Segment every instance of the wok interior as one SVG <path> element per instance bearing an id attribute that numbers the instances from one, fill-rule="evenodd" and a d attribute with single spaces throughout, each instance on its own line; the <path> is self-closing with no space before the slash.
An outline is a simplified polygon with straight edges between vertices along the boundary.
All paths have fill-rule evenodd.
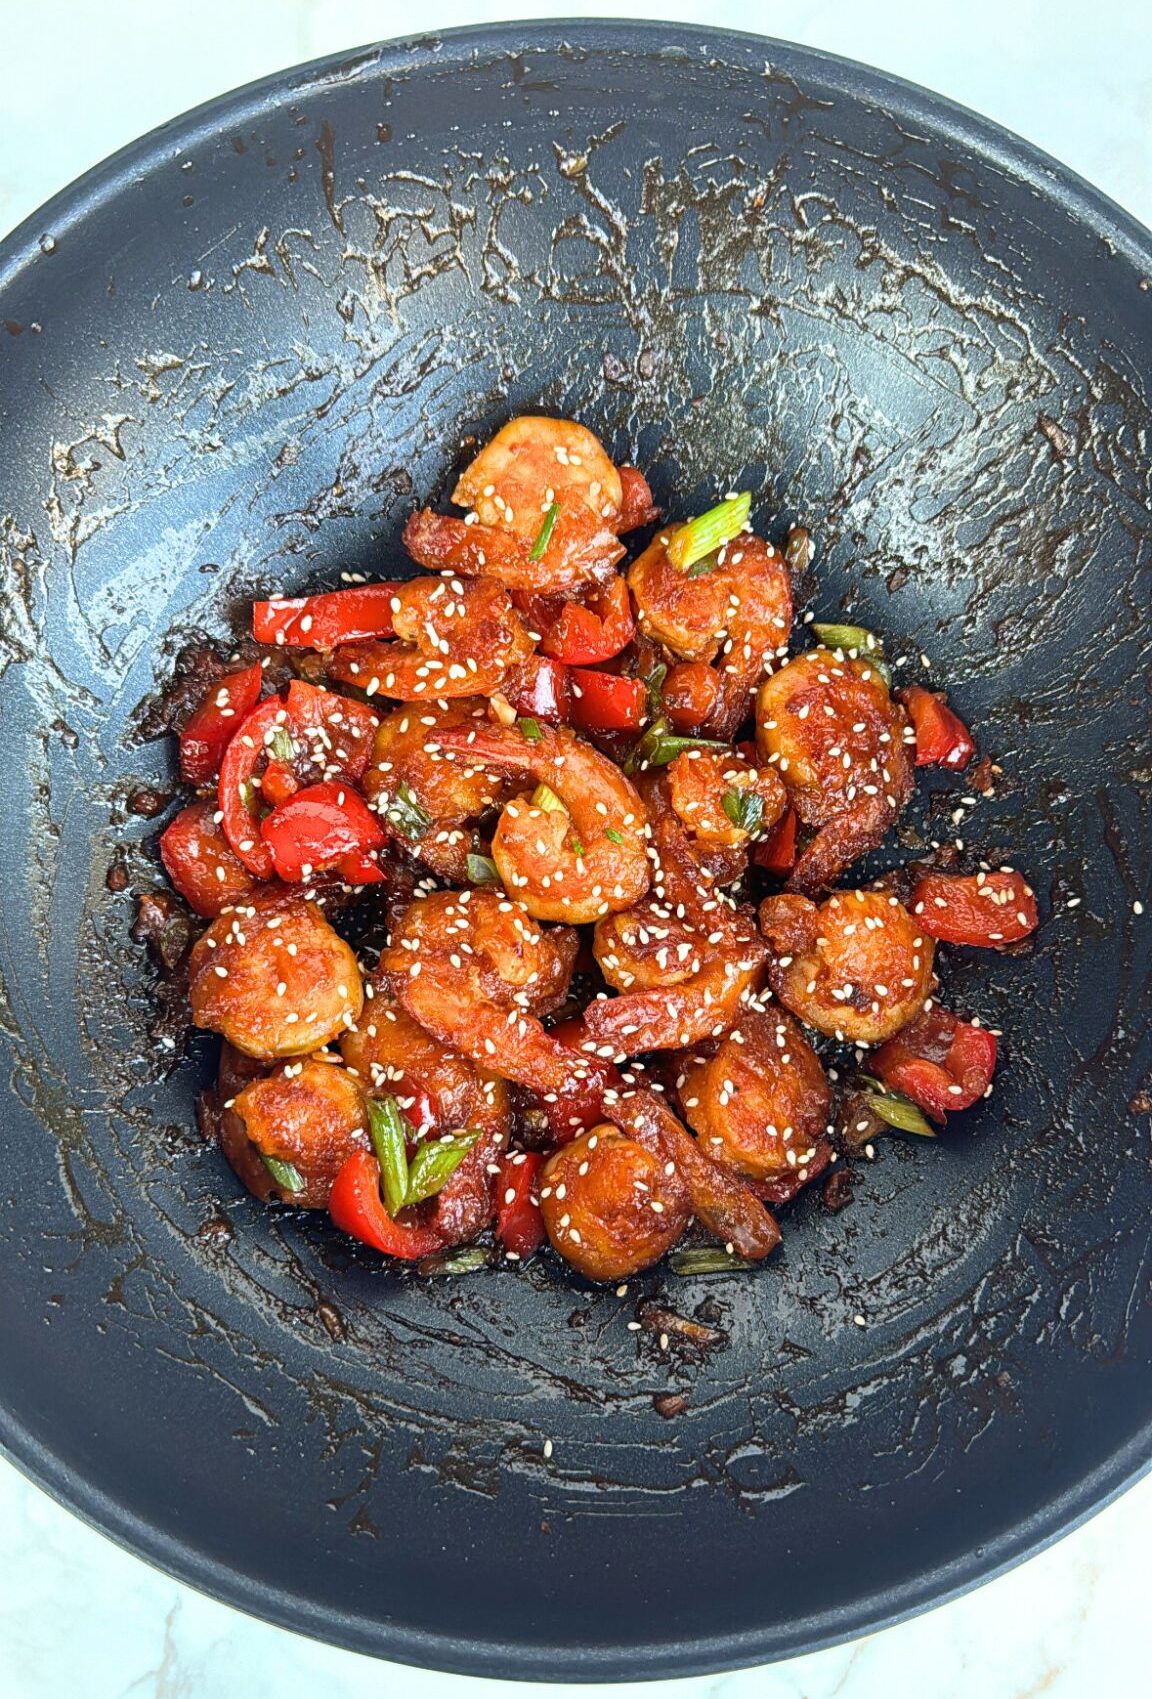
<path id="1" fill-rule="evenodd" d="M 1135 782 L 1147 726 L 1131 682 L 1143 633 L 1133 567 L 1148 551 L 1143 344 L 1146 309 L 1130 266 L 1081 223 L 952 137 L 860 93 L 804 56 L 767 72 L 743 45 L 673 60 L 623 43 L 581 57 L 555 37 L 532 55 L 434 50 L 252 102 L 59 230 L 56 251 L 8 270 L 4 316 L 29 328 L 5 348 L 6 464 L 0 471 L 0 557 L 11 592 L 0 687 L 17 750 L 7 772 L 6 1015 L 17 1065 L 12 1147 L 46 1252 L 26 1280 L 29 1315 L 66 1293 L 57 1335 L 12 1321 L 13 1386 L 49 1450 L 169 1538 L 175 1481 L 182 1540 L 224 1571 L 294 1594 L 293 1619 L 362 1645 L 402 1645 L 379 1629 L 382 1576 L 397 1620 L 418 1632 L 565 1647 L 574 1670 L 594 1610 L 597 1645 L 619 1647 L 725 1635 L 728 1649 L 679 1653 L 678 1670 L 740 1659 L 740 1634 L 781 1650 L 896 1587 L 905 1606 L 940 1589 L 977 1546 L 1007 1552 L 1021 1522 L 1127 1439 L 1146 1374 L 1147 1318 L 1137 1305 L 1144 1202 L 1122 1153 L 1138 967 L 1128 918 L 1139 855 Z M 1008 779 L 964 829 L 996 865 L 1010 848 L 1053 914 L 1032 956 L 953 961 L 948 997 L 1006 1032 L 1003 1085 L 935 1149 L 891 1139 L 839 1217 L 805 1196 L 785 1214 L 785 1254 L 754 1277 L 712 1282 L 643 1275 L 625 1301 L 565 1279 L 555 1263 L 466 1283 L 403 1280 L 317 1223 L 259 1210 L 192 1130 L 192 1097 L 208 1051 L 162 1074 L 145 1043 L 146 971 L 126 936 L 129 906 L 103 888 L 114 842 L 148 835 L 122 808 L 133 782 L 166 777 L 169 751 L 132 743 L 133 714 L 183 635 L 203 626 L 223 636 L 255 590 L 335 586 L 341 570 L 406 571 L 398 532 L 414 504 L 443 501 L 474 442 L 526 410 L 579 417 L 684 514 L 731 488 L 757 491 L 753 518 L 778 540 L 797 519 L 818 541 L 810 605 L 890 634 L 893 653 L 922 651 Z M 644 1295 L 711 1317 L 730 1344 L 706 1360 L 681 1357 L 625 1326 Z M 84 1437 L 60 1398 L 67 1331 L 91 1361 Z M 440 1649 L 433 1661 L 499 1669 L 505 1653 Z M 787 1551 L 767 1602 L 745 1565 Z M 31 1220 L 7 1213 L 5 1256 L 22 1262 Z M 925 800 L 924 836 L 953 833 L 949 806 Z M 652 1406 L 668 1390 L 690 1398 L 674 1424 Z M 177 1567 L 186 1560 L 148 1535 L 137 1542 Z M 1043 1447 L 1044 1479 L 1015 1467 Z"/>

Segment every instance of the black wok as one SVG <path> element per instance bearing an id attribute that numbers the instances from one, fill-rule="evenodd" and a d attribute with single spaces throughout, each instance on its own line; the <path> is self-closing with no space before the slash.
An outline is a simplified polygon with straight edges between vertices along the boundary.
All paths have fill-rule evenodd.
<path id="1" fill-rule="evenodd" d="M 1146 926 L 1132 910 L 1148 868 L 1147 607 L 1152 239 L 1112 205 L 1019 141 L 921 91 L 803 49 L 675 26 L 515 24 L 376 48 L 274 78 L 157 131 L 62 195 L 0 248 L 0 708 L 4 733 L 0 1438 L 11 1457 L 74 1510 L 158 1565 L 254 1613 L 364 1651 L 474 1673 L 586 1680 L 708 1671 L 806 1650 L 924 1608 L 1033 1551 L 1121 1490 L 1148 1462 L 1152 1385 L 1148 1258 Z M 819 538 L 815 600 L 921 648 L 1009 777 L 963 828 L 994 863 L 1010 854 L 1034 875 L 1045 921 L 1031 955 L 951 959 L 947 996 L 1005 1030 L 1002 1088 L 936 1145 L 889 1140 L 840 1216 L 807 1195 L 787 1214 L 784 1252 L 755 1276 L 709 1281 L 653 1272 L 621 1299 L 566 1278 L 555 1262 L 441 1282 L 400 1277 L 313 1220 L 256 1206 L 191 1126 L 208 1047 L 165 1076 L 145 1040 L 150 978 L 127 934 L 132 903 L 104 886 L 115 848 L 155 829 L 125 810 L 134 784 L 168 782 L 168 748 L 133 742 L 134 713 L 190 630 L 224 631 L 258 587 L 334 584 L 349 566 L 400 570 L 399 527 L 416 500 L 445 497 L 464 440 L 527 408 L 585 419 L 685 511 L 726 487 L 753 487 L 761 525 L 803 518 Z M 689 1315 L 703 1302 L 729 1343 L 698 1362 L 625 1325 L 654 1294 Z M 133 884 L 154 876 L 147 850 L 128 849 Z M 957 832 L 939 803 L 923 819 L 929 836 Z M 668 1391 L 690 1400 L 672 1420 L 653 1406 Z"/>

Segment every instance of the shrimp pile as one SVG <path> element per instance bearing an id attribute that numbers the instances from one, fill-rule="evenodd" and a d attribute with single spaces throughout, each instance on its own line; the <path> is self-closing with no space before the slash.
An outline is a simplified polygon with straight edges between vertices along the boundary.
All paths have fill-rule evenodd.
<path id="1" fill-rule="evenodd" d="M 201 703 L 183 702 L 179 772 L 190 792 L 158 841 L 171 890 L 142 893 L 140 923 L 186 1001 L 190 1023 L 222 1039 L 217 1085 L 202 1101 L 202 1123 L 245 1186 L 262 1201 L 322 1211 L 371 1252 L 430 1273 L 522 1263 L 546 1246 L 584 1280 L 620 1282 L 670 1256 L 678 1273 L 734 1272 L 761 1263 L 780 1242 L 779 1208 L 840 1162 L 883 1129 L 929 1136 L 991 1091 L 997 1036 L 937 998 L 937 947 L 1019 949 L 1038 924 L 1034 893 L 1013 869 L 924 862 L 871 877 L 855 864 L 884 844 L 914 792 L 917 767 L 963 771 L 976 746 L 943 693 L 911 682 L 895 690 L 881 639 L 862 626 L 794 624 L 795 570 L 809 562 L 811 539 L 795 526 L 778 544 L 751 529 L 751 492 L 732 493 L 695 519 L 665 521 L 644 476 L 575 421 L 529 416 L 508 421 L 456 480 L 452 514 L 418 510 L 402 531 L 415 573 L 344 573 L 347 588 L 255 603 L 252 642 L 213 669 Z"/>

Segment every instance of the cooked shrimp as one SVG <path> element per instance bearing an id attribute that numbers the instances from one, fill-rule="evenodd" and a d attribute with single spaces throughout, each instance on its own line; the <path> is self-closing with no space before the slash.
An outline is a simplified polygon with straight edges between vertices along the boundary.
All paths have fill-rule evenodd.
<path id="1" fill-rule="evenodd" d="M 467 882 L 467 856 L 483 848 L 475 824 L 484 814 L 503 805 L 511 793 L 511 781 L 480 764 L 449 757 L 438 739 L 441 731 L 487 723 L 487 703 L 481 698 L 408 704 L 394 710 L 383 720 L 376 735 L 371 767 L 363 780 L 364 793 L 392 830 L 405 839 L 412 853 L 443 878 L 459 883 Z"/>
<path id="2" fill-rule="evenodd" d="M 397 585 L 393 603 L 393 624 L 397 642 L 346 643 L 333 652 L 327 671 L 334 679 L 361 687 L 369 697 L 379 694 L 408 702 L 491 694 L 499 690 L 507 674 L 527 659 L 533 644 L 504 587 L 489 580 L 464 583 L 457 579 L 419 578 Z"/>
<path id="3" fill-rule="evenodd" d="M 830 1103 L 829 1087 L 818 1059 L 795 1022 L 780 1010 L 749 1008 L 741 1013 L 739 1024 L 711 1053 L 684 1057 L 678 1082 L 678 1100 L 704 1151 L 755 1184 L 762 1195 L 781 1203 L 826 1166 L 831 1154 L 826 1132 Z"/>
<path id="4" fill-rule="evenodd" d="M 715 703 L 701 727 L 708 735 L 731 737 L 749 711 L 753 691 L 772 661 L 786 653 L 793 612 L 791 581 L 784 559 L 772 545 L 747 532 L 717 550 L 714 566 L 704 561 L 685 572 L 671 563 L 665 550 L 673 532 L 664 530 L 629 568 L 628 579 L 642 631 L 682 661 L 714 661 L 718 682 Z"/>
<path id="5" fill-rule="evenodd" d="M 613 1126 L 601 1124 L 555 1153 L 542 1171 L 539 1195 L 540 1207 L 551 1245 L 579 1272 L 594 1281 L 620 1280 L 654 1264 L 680 1238 L 689 1216 L 688 1194 L 672 1163 L 666 1163 Z"/>
<path id="6" fill-rule="evenodd" d="M 537 727 L 538 735 L 530 740 L 519 728 L 490 727 L 444 732 L 439 742 L 470 760 L 533 778 L 542 789 L 506 804 L 494 833 L 492 855 L 505 885 L 535 919 L 582 924 L 628 907 L 649 888 L 650 870 L 645 845 L 646 811 L 635 789 L 614 763 L 565 728 Z"/>
<path id="7" fill-rule="evenodd" d="M 275 895 L 224 912 L 197 941 L 190 958 L 189 996 L 195 1025 L 222 1033 L 236 1048 L 254 1057 L 269 1059 L 307 1054 L 323 1046 L 358 1019 L 364 1001 L 361 975 L 354 953 L 331 927 L 316 904 L 296 896 Z"/>
<path id="8" fill-rule="evenodd" d="M 583 1061 L 545 1031 L 539 1018 L 560 1006 L 566 995 L 578 947 L 578 935 L 569 927 L 541 928 L 520 904 L 489 890 L 435 893 L 410 905 L 380 960 L 397 1001 L 429 1034 L 485 1068 L 498 1068 L 503 1077 L 542 1092 L 567 1093 L 575 1080 L 584 1083 L 597 1076 L 598 1065 L 592 1056 Z"/>
<path id="9" fill-rule="evenodd" d="M 818 906 L 803 896 L 783 895 L 766 899 L 760 907 L 759 923 L 770 948 L 768 979 L 774 993 L 788 1010 L 824 1034 L 859 1044 L 878 1044 L 893 1036 L 922 1009 L 933 982 L 933 941 L 896 897 L 877 891 L 854 890 L 835 893 Z"/>
<path id="10" fill-rule="evenodd" d="M 813 895 L 829 885 L 862 854 L 879 844 L 913 792 L 913 771 L 906 739 L 911 735 L 905 715 L 874 664 L 822 648 L 801 655 L 772 675 L 760 689 L 757 701 L 757 739 L 766 762 L 777 766 L 801 823 L 817 830 L 814 840 L 803 850 L 788 883 L 790 889 Z"/>
<path id="11" fill-rule="evenodd" d="M 743 998 L 758 985 L 766 952 L 750 917 L 717 895 L 710 880 L 693 856 L 681 826 L 669 812 L 653 804 L 652 843 L 658 860 L 653 894 L 628 911 L 599 921 L 594 934 L 593 950 L 606 981 L 622 994 L 613 999 L 592 1001 L 585 1012 L 585 1025 L 599 1044 L 612 1044 L 620 1054 L 635 1055 L 648 1050 L 680 1048 L 723 1033 L 735 1018 Z"/>
<path id="12" fill-rule="evenodd" d="M 787 796 L 780 778 L 771 767 L 757 768 L 734 751 L 697 748 L 683 751 L 667 768 L 670 804 L 695 847 L 744 849 L 777 821 L 787 806 Z"/>
<path id="13" fill-rule="evenodd" d="M 493 576 L 512 589 L 566 592 L 607 576 L 624 552 L 617 533 L 628 526 L 646 522 L 645 505 L 629 479 L 629 505 L 625 513 L 622 478 L 593 433 L 569 420 L 524 416 L 511 421 L 483 448 L 453 488 L 452 502 L 471 510 L 463 520 L 421 511 L 407 521 L 403 541 L 415 560 L 432 569 Z"/>
<path id="14" fill-rule="evenodd" d="M 365 1095 L 360 1082 L 348 1070 L 334 1062 L 308 1059 L 277 1068 L 274 1072 L 249 1083 L 229 1102 L 227 1111 L 240 1122 L 249 1149 L 255 1153 L 262 1184 L 252 1187 L 261 1196 L 274 1195 L 305 1208 L 324 1208 L 337 1173 L 355 1149 L 368 1147 Z M 235 1169 L 251 1187 L 250 1168 L 241 1166 L 231 1148 L 225 1147 Z M 288 1168 L 277 1173 L 268 1168 L 265 1157 Z"/>
<path id="15" fill-rule="evenodd" d="M 661 1161 L 667 1174 L 669 1163 L 687 1188 L 693 1213 L 703 1225 L 726 1245 L 747 1258 L 761 1260 L 780 1243 L 779 1229 L 773 1216 L 741 1180 L 707 1154 L 658 1095 L 646 1089 L 621 1094 L 611 1107 L 612 1119 Z"/>

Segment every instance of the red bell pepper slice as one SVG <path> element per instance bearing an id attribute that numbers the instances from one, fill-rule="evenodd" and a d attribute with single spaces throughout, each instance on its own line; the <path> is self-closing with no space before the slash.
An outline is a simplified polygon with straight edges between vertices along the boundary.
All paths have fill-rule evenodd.
<path id="1" fill-rule="evenodd" d="M 261 838 L 259 822 L 259 786 L 257 782 L 257 767 L 267 754 L 267 740 L 277 726 L 286 723 L 286 704 L 274 695 L 258 705 L 243 722 L 226 749 L 220 768 L 218 798 L 224 835 L 232 849 L 249 871 L 261 880 L 273 878 L 274 869 L 270 851 Z"/>
<path id="2" fill-rule="evenodd" d="M 261 643 L 328 651 L 343 642 L 393 636 L 393 599 L 397 591 L 395 583 L 380 583 L 298 598 L 277 598 L 253 603 L 253 636 Z"/>
<path id="3" fill-rule="evenodd" d="M 595 665 L 618 655 L 632 638 L 635 628 L 627 584 L 622 577 L 616 576 L 588 607 L 576 602 L 567 602 L 554 627 L 544 635 L 541 648 L 545 654 L 571 665 Z"/>
<path id="4" fill-rule="evenodd" d="M 384 830 L 361 796 L 348 783 L 329 781 L 302 789 L 264 819 L 259 828 L 277 874 L 282 879 L 295 882 L 340 865 L 344 858 L 382 847 L 386 840 Z"/>
<path id="5" fill-rule="evenodd" d="M 372 1153 L 362 1150 L 353 1153 L 344 1163 L 334 1181 L 328 1201 L 329 1215 L 336 1226 L 358 1240 L 388 1255 L 405 1260 L 415 1260 L 444 1249 L 445 1240 L 438 1229 L 423 1222 L 409 1223 L 398 1221 L 389 1215 L 380 1196 L 380 1165 Z"/>
<path id="6" fill-rule="evenodd" d="M 348 885 L 357 886 L 387 882 L 388 872 L 369 851 L 353 851 L 341 857 L 336 864 L 336 871 L 341 879 Z"/>
<path id="7" fill-rule="evenodd" d="M 179 763 L 181 776 L 186 783 L 199 786 L 208 784 L 217 776 L 224 753 L 235 732 L 259 699 L 263 674 L 259 663 L 239 671 L 228 674 L 216 681 L 190 717 L 180 735 Z"/>
<path id="8" fill-rule="evenodd" d="M 495 1236 L 505 1249 L 523 1259 L 529 1258 L 545 1239 L 545 1227 L 538 1200 L 539 1178 L 546 1157 L 540 1152 L 518 1152 L 507 1154 L 501 1159 L 496 1188 L 497 1204 Z"/>
<path id="9" fill-rule="evenodd" d="M 197 801 L 182 809 L 162 834 L 159 846 L 161 859 L 172 885 L 196 913 L 206 918 L 216 918 L 224 908 L 242 901 L 252 892 L 255 882 L 251 874 L 231 849 L 215 819 L 215 799 Z"/>
<path id="10" fill-rule="evenodd" d="M 871 1055 L 869 1069 L 889 1087 L 905 1094 L 926 1113 L 942 1123 L 949 1112 L 967 1108 L 984 1096 L 991 1083 L 997 1059 L 997 1039 L 989 1030 L 961 1020 L 942 1008 L 934 1007 L 921 1015 Z"/>
<path id="11" fill-rule="evenodd" d="M 752 852 L 752 859 L 756 865 L 773 874 L 785 877 L 793 871 L 797 857 L 797 817 L 795 811 L 789 807 L 774 825 L 767 835 L 757 842 Z"/>
<path id="12" fill-rule="evenodd" d="M 646 714 L 648 697 L 646 686 L 640 680 L 589 669 L 574 668 L 569 679 L 571 693 L 570 718 L 574 724 L 585 729 L 601 731 L 624 730 L 640 730 Z"/>
<path id="13" fill-rule="evenodd" d="M 1038 926 L 1038 911 L 1034 894 L 1019 871 L 999 871 L 967 876 L 930 873 L 921 877 L 912 895 L 912 909 L 924 930 L 936 938 L 952 944 L 1002 948 L 1027 938 Z"/>
<path id="14" fill-rule="evenodd" d="M 556 724 L 567 719 L 570 705 L 569 670 L 565 664 L 542 655 L 534 655 L 524 665 L 511 692 L 511 700 L 517 714 Z"/>
<path id="15" fill-rule="evenodd" d="M 661 690 L 663 711 L 676 731 L 682 733 L 698 732 L 708 721 L 717 705 L 720 694 L 720 678 L 707 662 L 678 662 L 669 669 Z"/>
<path id="16" fill-rule="evenodd" d="M 917 685 L 910 685 L 899 693 L 912 721 L 916 743 L 915 766 L 941 766 L 958 772 L 966 768 L 975 752 L 975 744 L 964 722 L 948 707 L 945 693 L 931 692 Z"/>

